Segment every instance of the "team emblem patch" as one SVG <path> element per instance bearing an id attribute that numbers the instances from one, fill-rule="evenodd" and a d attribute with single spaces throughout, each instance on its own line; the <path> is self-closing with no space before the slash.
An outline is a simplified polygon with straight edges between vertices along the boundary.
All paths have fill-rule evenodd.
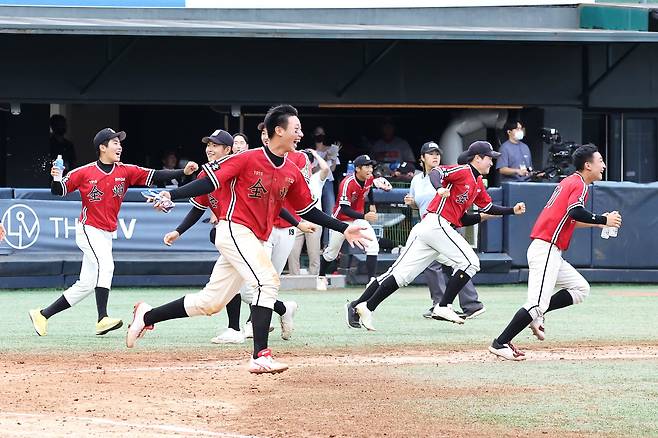
<path id="1" fill-rule="evenodd" d="M 208 199 L 210 204 L 213 209 L 217 207 L 218 205 L 218 201 L 214 196 L 210 195 L 208 195 Z"/>
<path id="2" fill-rule="evenodd" d="M 125 194 L 125 183 L 121 183 L 113 187 L 113 195 L 114 197 L 123 198 Z"/>
<path id="3" fill-rule="evenodd" d="M 247 195 L 251 198 L 262 198 L 262 196 L 268 192 L 262 184 L 261 178 L 259 178 L 253 185 L 249 187 L 249 192 L 251 192 Z"/>
<path id="4" fill-rule="evenodd" d="M 284 199 L 286 196 L 288 192 L 288 187 L 286 186 L 287 187 L 282 187 L 279 191 L 280 199 Z"/>
<path id="5" fill-rule="evenodd" d="M 457 195 L 456 200 L 457 203 L 462 205 L 466 203 L 468 199 L 468 190 L 463 193 L 459 195 Z"/>
<path id="6" fill-rule="evenodd" d="M 95 185 L 94 185 L 92 189 L 87 196 L 90 201 L 92 202 L 96 202 L 101 201 L 102 197 L 104 193 Z"/>

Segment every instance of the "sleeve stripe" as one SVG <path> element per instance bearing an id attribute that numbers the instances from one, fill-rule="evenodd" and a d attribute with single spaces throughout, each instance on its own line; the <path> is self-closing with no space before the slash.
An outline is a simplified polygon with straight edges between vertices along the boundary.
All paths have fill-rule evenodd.
<path id="1" fill-rule="evenodd" d="M 301 216 L 302 215 L 307 213 L 313 209 L 314 208 L 318 201 L 317 199 L 313 199 L 311 203 L 308 206 L 301 210 L 297 210 L 296 213 Z"/>
<path id="2" fill-rule="evenodd" d="M 211 163 L 207 163 L 202 166 L 202 168 L 208 177 L 211 181 L 216 190 L 220 187 L 220 184 L 218 178 L 214 173 L 209 164 Z"/>
<path id="3" fill-rule="evenodd" d="M 147 176 L 145 185 L 148 186 L 152 185 L 153 178 L 155 170 L 150 168 Z"/>
<path id="4" fill-rule="evenodd" d="M 60 196 L 66 196 L 67 194 L 67 189 L 66 184 L 63 178 L 60 182 L 60 184 L 62 188 L 62 195 Z"/>
<path id="5" fill-rule="evenodd" d="M 194 207 L 199 209 L 202 210 L 206 210 L 208 207 L 205 206 L 196 201 L 194 198 L 190 198 L 189 201 Z"/>
<path id="6" fill-rule="evenodd" d="M 480 209 L 482 212 L 486 212 L 491 209 L 491 208 L 493 205 L 493 203 L 491 202 L 489 203 L 484 207 Z"/>
<path id="7" fill-rule="evenodd" d="M 578 201 L 578 202 L 573 203 L 567 207 L 567 212 L 573 209 L 574 208 L 579 207 L 583 207 L 584 209 L 584 205 L 582 202 Z"/>

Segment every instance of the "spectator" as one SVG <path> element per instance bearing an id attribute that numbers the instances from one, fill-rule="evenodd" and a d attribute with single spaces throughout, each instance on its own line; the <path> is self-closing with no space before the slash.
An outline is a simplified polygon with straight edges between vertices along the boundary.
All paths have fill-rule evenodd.
<path id="1" fill-rule="evenodd" d="M 371 150 L 371 154 L 376 162 L 388 162 L 386 163 L 396 162 L 401 163 L 405 161 L 414 162 L 415 158 L 412 149 L 407 141 L 395 135 L 395 126 L 391 120 L 387 118 L 381 126 L 382 133 L 382 137 L 374 143 Z"/>
<path id="2" fill-rule="evenodd" d="M 510 182 L 529 181 L 532 168 L 532 160 L 531 153 L 528 146 L 522 142 L 526 130 L 520 121 L 509 121 L 504 125 L 504 129 L 509 139 L 502 144 L 499 151 L 502 155 L 497 159 L 496 168 L 499 170 L 501 182 Z"/>
<path id="3" fill-rule="evenodd" d="M 249 149 L 248 138 L 244 133 L 239 132 L 233 135 L 233 140 L 234 140 L 231 152 L 235 154 Z"/>
<path id="4" fill-rule="evenodd" d="M 322 227 L 318 226 L 313 233 L 304 233 L 297 230 L 293 248 L 288 259 L 288 268 L 291 275 L 300 275 L 300 257 L 302 248 L 305 241 L 309 262 L 309 266 L 308 273 L 312 275 L 318 275 L 320 266 L 321 243 Z M 320 197 L 322 193 L 323 187 L 330 173 L 330 167 L 319 155 L 317 151 L 310 149 L 303 151 L 309 155 L 309 159 L 313 166 L 314 170 L 309 182 L 309 187 L 314 198 L 316 199 Z M 317 203 L 315 208 L 321 208 Z"/>
<path id="5" fill-rule="evenodd" d="M 65 173 L 76 167 L 76 153 L 73 143 L 65 137 L 67 130 L 67 121 L 65 117 L 58 114 L 50 116 L 50 127 L 51 131 L 50 140 L 50 156 L 53 161 L 58 155 L 62 155 L 64 161 Z"/>
<path id="6" fill-rule="evenodd" d="M 394 169 L 391 179 L 394 181 L 410 182 L 413 179 L 416 172 L 416 169 L 414 164 L 410 162 L 403 162 L 401 165 Z"/>
<path id="7" fill-rule="evenodd" d="M 164 152 L 161 159 L 163 165 L 161 170 L 172 170 L 179 169 L 179 160 L 175 152 L 170 150 Z M 173 179 L 162 182 L 158 184 L 158 187 L 167 188 L 177 187 L 183 184 L 182 177 L 180 181 L 174 177 Z"/>
<path id="8" fill-rule="evenodd" d="M 315 149 L 317 153 L 329 166 L 331 171 L 327 178 L 327 182 L 324 184 L 321 199 L 322 211 L 330 216 L 333 212 L 335 201 L 334 174 L 336 167 L 340 162 L 339 155 L 340 143 L 332 144 L 328 146 L 326 143 L 327 140 L 324 128 L 318 125 L 314 130 L 313 137 Z M 328 230 L 324 230 L 322 240 L 326 243 L 328 239 Z"/>

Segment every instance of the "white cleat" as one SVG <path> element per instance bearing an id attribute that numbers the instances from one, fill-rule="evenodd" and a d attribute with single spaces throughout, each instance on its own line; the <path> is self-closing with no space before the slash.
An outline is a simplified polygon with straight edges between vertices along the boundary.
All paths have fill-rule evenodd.
<path id="1" fill-rule="evenodd" d="M 463 324 L 464 320 L 453 310 L 452 305 L 450 305 L 443 307 L 438 304 L 436 304 L 432 312 L 432 318 L 440 318 L 452 322 L 459 324 Z"/>
<path id="2" fill-rule="evenodd" d="M 518 361 L 525 360 L 525 353 L 524 353 L 514 346 L 511 342 L 506 344 L 500 344 L 495 338 L 491 345 L 488 349 L 493 354 L 507 360 Z"/>
<path id="3" fill-rule="evenodd" d="M 211 339 L 211 343 L 216 344 L 240 344 L 245 342 L 245 337 L 241 331 L 235 330 L 228 327 L 224 332 L 217 336 Z"/>
<path id="4" fill-rule="evenodd" d="M 318 276 L 316 280 L 316 290 L 321 291 L 326 291 L 328 286 L 328 281 L 326 277 L 324 276 Z"/>
<path id="5" fill-rule="evenodd" d="M 298 304 L 293 301 L 287 301 L 283 303 L 286 308 L 286 312 L 280 316 L 281 336 L 282 340 L 289 340 L 291 337 L 294 330 L 294 318 L 295 314 L 298 309 Z"/>
<path id="6" fill-rule="evenodd" d="M 536 318 L 530 323 L 529 327 L 536 338 L 540 341 L 544 341 L 545 339 L 544 317 L 542 316 Z"/>
<path id="7" fill-rule="evenodd" d="M 251 358 L 248 369 L 250 373 L 256 374 L 273 373 L 271 374 L 283 372 L 288 369 L 288 365 L 283 363 L 278 362 L 274 360 L 271 354 L 270 348 L 262 350 L 258 353 L 258 358 L 256 359 Z"/>
<path id="8" fill-rule="evenodd" d="M 137 340 L 143 336 L 146 330 L 151 330 L 155 327 L 152 325 L 146 326 L 144 322 L 144 315 L 153 308 L 149 305 L 143 302 L 137 302 L 134 307 L 134 314 L 132 322 L 129 326 L 126 336 L 126 346 L 129 348 L 133 348 Z"/>
<path id="9" fill-rule="evenodd" d="M 367 302 L 362 302 L 355 306 L 355 309 L 359 317 L 361 325 L 370 331 L 376 331 L 373 324 L 373 317 L 372 312 L 367 307 Z"/>

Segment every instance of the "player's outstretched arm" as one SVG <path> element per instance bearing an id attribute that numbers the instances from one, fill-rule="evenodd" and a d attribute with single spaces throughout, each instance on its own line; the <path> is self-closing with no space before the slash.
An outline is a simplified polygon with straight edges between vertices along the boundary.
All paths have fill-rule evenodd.
<path id="1" fill-rule="evenodd" d="M 200 220 L 205 211 L 196 207 L 192 207 L 181 223 L 177 226 L 175 230 L 166 234 L 163 239 L 165 245 L 170 246 L 185 232 Z"/>
<path id="2" fill-rule="evenodd" d="M 186 175 L 190 175 L 200 168 L 196 162 L 191 161 L 186 164 L 185 169 L 175 169 L 171 170 L 167 169 L 158 170 L 154 170 L 153 177 L 153 181 L 157 183 L 161 183 L 169 181 L 172 179 L 180 179 Z"/>
<path id="3" fill-rule="evenodd" d="M 482 212 L 490 215 L 494 215 L 498 216 L 503 215 L 519 215 L 524 214 L 526 210 L 525 203 L 520 202 L 512 207 L 508 207 L 490 204 L 486 207 L 482 209 Z"/>
<path id="4" fill-rule="evenodd" d="M 309 211 L 300 215 L 306 221 L 322 226 L 344 234 L 347 241 L 352 247 L 355 245 L 362 249 L 367 241 L 371 239 L 363 234 L 363 230 L 368 229 L 365 227 L 354 225 L 348 226 L 346 223 L 339 221 L 316 208 L 313 208 Z"/>
<path id="5" fill-rule="evenodd" d="M 582 205 L 569 210 L 569 216 L 577 222 L 576 225 L 577 228 L 593 227 L 612 227 L 619 228 L 622 222 L 621 215 L 616 211 L 608 212 L 598 215 L 588 211 Z"/>

